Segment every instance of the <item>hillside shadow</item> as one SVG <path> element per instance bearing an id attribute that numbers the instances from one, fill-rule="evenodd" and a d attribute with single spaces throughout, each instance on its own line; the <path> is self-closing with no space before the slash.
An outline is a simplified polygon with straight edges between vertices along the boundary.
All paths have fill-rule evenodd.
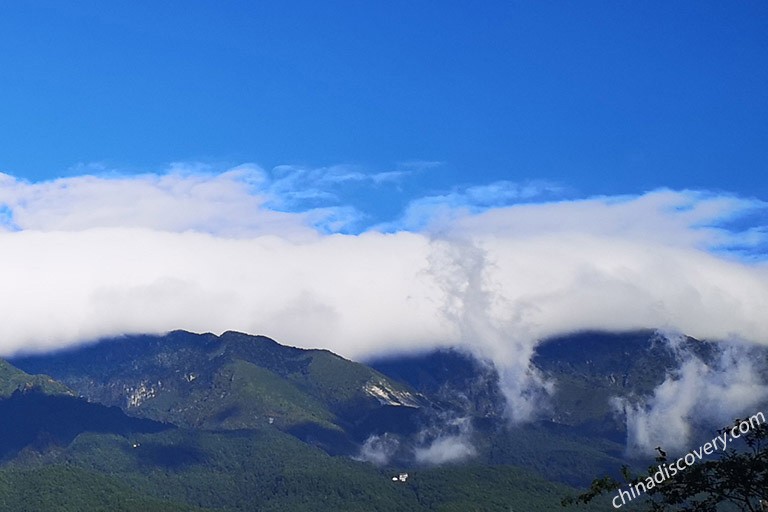
<path id="1" fill-rule="evenodd" d="M 125 436 L 136 433 L 154 433 L 176 427 L 151 420 L 129 417 L 116 407 L 108 407 L 66 395 L 47 395 L 36 391 L 26 392 L 17 391 L 10 397 L 0 401 L 0 461 L 10 458 L 28 445 L 40 452 L 52 446 L 66 447 L 78 435 L 85 432 L 110 433 Z"/>
<path id="2" fill-rule="evenodd" d="M 140 446 L 141 452 L 141 462 L 149 465 L 171 470 L 176 470 L 185 467 L 203 463 L 206 458 L 204 452 L 197 447 L 189 444 L 176 444 L 170 445 L 154 443 L 145 443 Z"/>

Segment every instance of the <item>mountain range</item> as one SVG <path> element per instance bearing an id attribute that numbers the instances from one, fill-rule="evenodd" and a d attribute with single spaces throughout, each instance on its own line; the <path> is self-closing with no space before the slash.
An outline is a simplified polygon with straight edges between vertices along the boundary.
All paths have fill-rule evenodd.
<path id="1" fill-rule="evenodd" d="M 7 510 L 319 510 L 550 510 L 598 475 L 614 472 L 627 461 L 627 423 L 615 403 L 649 397 L 690 358 L 716 369 L 721 352 L 720 345 L 682 336 L 673 344 L 654 331 L 615 333 L 586 332 L 547 340 L 538 346 L 530 368 L 553 385 L 549 400 L 533 420 L 513 426 L 508 419 L 503 383 L 495 364 L 456 349 L 354 362 L 325 350 L 308 350 L 282 345 L 267 337 L 228 332 L 218 335 L 176 331 L 163 335 L 124 336 L 53 353 L 19 356 L 0 363 L 0 498 Z M 764 350 L 748 349 L 760 377 L 766 381 Z M 608 511 L 608 501 L 591 509 Z"/>

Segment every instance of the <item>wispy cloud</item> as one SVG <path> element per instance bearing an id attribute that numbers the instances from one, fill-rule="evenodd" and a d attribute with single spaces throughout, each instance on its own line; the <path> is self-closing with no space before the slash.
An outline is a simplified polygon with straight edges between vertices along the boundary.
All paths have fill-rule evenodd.
<path id="1" fill-rule="evenodd" d="M 359 453 L 355 459 L 371 463 L 378 466 L 383 466 L 389 464 L 400 448 L 400 440 L 394 435 L 385 433 L 381 435 L 372 435 L 368 437 L 361 447 Z"/>
<path id="2" fill-rule="evenodd" d="M 391 230 L 403 229 L 412 230 L 433 229 L 441 224 L 453 222 L 456 217 L 469 213 L 477 213 L 492 208 L 527 202 L 536 199 L 550 199 L 562 191 L 563 187 L 553 183 L 542 181 L 534 181 L 522 183 L 506 181 L 497 181 L 489 184 L 459 188 L 443 193 L 415 199 L 408 206 L 399 220 L 380 225 L 378 229 Z"/>
<path id="3" fill-rule="evenodd" d="M 269 173 L 270 179 L 268 187 L 273 205 L 302 206 L 309 200 L 325 200 L 336 201 L 340 199 L 338 192 L 340 186 L 352 184 L 368 184 L 379 185 L 387 183 L 397 183 L 409 173 L 401 170 L 369 173 L 356 166 L 344 165 L 337 165 L 328 167 L 310 168 L 292 165 L 282 165 L 276 167 Z"/>
<path id="4" fill-rule="evenodd" d="M 414 172 L 421 172 L 439 168 L 443 166 L 445 162 L 434 160 L 408 160 L 406 161 L 398 162 L 396 166 L 398 170 L 409 173 Z"/>

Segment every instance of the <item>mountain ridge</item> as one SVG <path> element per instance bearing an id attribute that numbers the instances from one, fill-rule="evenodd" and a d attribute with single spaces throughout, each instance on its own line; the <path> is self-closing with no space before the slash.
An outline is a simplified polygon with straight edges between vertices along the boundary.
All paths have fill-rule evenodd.
<path id="1" fill-rule="evenodd" d="M 361 364 L 343 358 L 326 350 L 309 350 L 285 346 L 267 337 L 228 331 L 219 336 L 175 331 L 163 336 L 127 336 L 52 354 L 24 356 L 12 360 L 14 364 L 28 371 L 49 373 L 88 400 L 122 408 L 126 413 L 188 428 L 233 429 L 254 428 L 266 423 L 306 438 L 335 437 L 339 444 L 334 448 L 350 453 L 355 441 L 343 438 L 355 431 L 354 426 L 365 421 L 365 414 L 393 407 L 416 409 L 426 404 L 426 400 L 408 388 Z"/>

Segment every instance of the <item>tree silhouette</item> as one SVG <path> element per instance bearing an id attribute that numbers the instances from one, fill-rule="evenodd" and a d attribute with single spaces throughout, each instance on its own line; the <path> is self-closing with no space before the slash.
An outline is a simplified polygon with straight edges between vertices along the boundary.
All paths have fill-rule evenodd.
<path id="1" fill-rule="evenodd" d="M 633 510 L 643 509 L 652 512 L 714 512 L 718 510 L 737 510 L 745 512 L 768 512 L 768 426 L 763 423 L 755 425 L 738 439 L 741 450 L 729 447 L 723 452 L 718 452 L 715 459 L 696 462 L 673 476 L 655 481 L 645 492 L 631 500 Z M 633 475 L 627 466 L 621 468 L 623 483 L 611 477 L 595 478 L 588 490 L 580 495 L 566 498 L 562 502 L 563 506 L 589 503 L 599 496 L 625 489 L 646 481 L 659 471 L 659 467 L 673 463 L 661 448 L 657 447 L 656 464 L 648 468 L 647 474 Z M 733 425 L 719 430 L 720 435 L 730 435 L 732 431 L 750 420 L 737 419 Z M 616 509 L 626 505 L 614 494 L 612 503 Z"/>

